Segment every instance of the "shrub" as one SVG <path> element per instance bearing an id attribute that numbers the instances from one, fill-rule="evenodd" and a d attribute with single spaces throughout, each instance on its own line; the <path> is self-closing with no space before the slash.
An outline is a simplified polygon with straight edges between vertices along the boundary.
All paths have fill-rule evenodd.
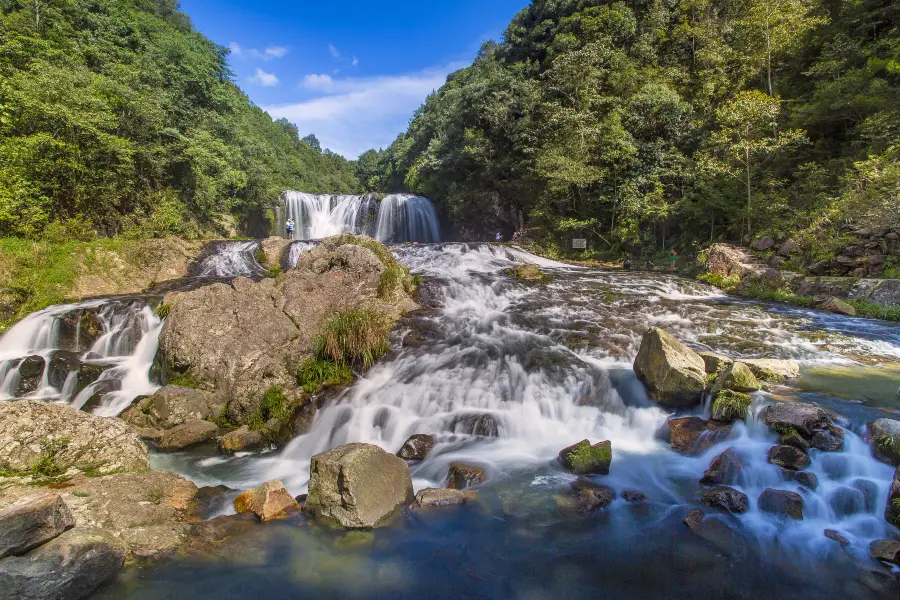
<path id="1" fill-rule="evenodd" d="M 316 343 L 316 354 L 319 359 L 332 361 L 338 364 L 354 367 L 359 366 L 368 369 L 389 350 L 389 337 L 393 324 L 389 316 L 374 310 L 364 309 L 362 310 L 351 310 L 339 313 L 327 321 L 322 334 L 318 336 Z"/>

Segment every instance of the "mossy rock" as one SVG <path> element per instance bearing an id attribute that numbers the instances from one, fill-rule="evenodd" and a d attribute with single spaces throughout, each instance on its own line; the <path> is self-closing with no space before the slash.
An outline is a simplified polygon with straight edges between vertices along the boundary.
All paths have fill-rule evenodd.
<path id="1" fill-rule="evenodd" d="M 762 387 L 760 383 L 749 367 L 744 362 L 735 362 L 717 379 L 714 391 L 727 390 L 744 393 L 758 391 Z"/>
<path id="2" fill-rule="evenodd" d="M 611 442 L 606 440 L 591 446 L 590 440 L 585 440 L 564 449 L 559 453 L 559 461 L 567 471 L 580 475 L 600 474 L 604 475 L 608 474 L 612 457 Z"/>
<path id="3" fill-rule="evenodd" d="M 719 392 L 712 404 L 712 419 L 719 422 L 728 423 L 738 420 L 746 419 L 752 399 L 746 394 L 727 389 Z"/>
<path id="4" fill-rule="evenodd" d="M 517 279 L 525 281 L 531 281 L 545 283 L 550 279 L 548 275 L 543 272 L 537 265 L 531 264 L 527 264 L 517 266 L 507 271 L 509 275 Z"/>

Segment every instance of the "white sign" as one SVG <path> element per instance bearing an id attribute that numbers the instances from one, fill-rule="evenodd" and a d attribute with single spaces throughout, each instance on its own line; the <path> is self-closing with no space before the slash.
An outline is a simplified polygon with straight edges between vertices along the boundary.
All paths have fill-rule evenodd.
<path id="1" fill-rule="evenodd" d="M 572 249 L 580 249 L 584 250 L 587 246 L 587 239 L 572 239 Z"/>

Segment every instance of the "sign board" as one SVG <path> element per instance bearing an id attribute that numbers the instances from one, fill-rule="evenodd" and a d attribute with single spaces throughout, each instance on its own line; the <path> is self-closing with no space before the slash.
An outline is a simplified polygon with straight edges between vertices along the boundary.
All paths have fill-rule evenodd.
<path id="1" fill-rule="evenodd" d="M 587 239 L 572 239 L 572 249 L 579 249 L 583 250 L 587 248 Z"/>

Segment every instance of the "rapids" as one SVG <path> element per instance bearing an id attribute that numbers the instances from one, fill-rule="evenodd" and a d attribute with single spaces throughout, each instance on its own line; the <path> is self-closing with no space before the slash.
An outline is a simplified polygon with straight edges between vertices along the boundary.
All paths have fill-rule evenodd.
<path id="1" fill-rule="evenodd" d="M 412 433 L 435 433 L 439 443 L 424 462 L 411 466 L 415 489 L 442 486 L 450 462 L 463 461 L 486 467 L 489 477 L 475 505 L 457 511 L 407 516 L 401 525 L 376 532 L 359 544 L 338 533 L 275 523 L 208 555 L 129 572 L 98 595 L 104 598 L 165 598 L 174 585 L 184 597 L 219 598 L 238 586 L 247 594 L 321 593 L 363 598 L 395 597 L 400 587 L 414 597 L 595 597 L 601 589 L 613 597 L 754 597 L 763 593 L 786 597 L 867 597 L 857 580 L 861 568 L 876 569 L 866 553 L 869 540 L 898 534 L 882 518 L 893 469 L 873 459 L 860 434 L 869 419 L 898 415 L 899 399 L 871 394 L 863 378 L 833 396 L 823 377 L 846 381 L 848 371 L 877 372 L 895 389 L 900 380 L 900 325 L 729 297 L 706 285 L 664 273 L 610 272 L 555 263 L 509 246 L 449 243 L 392 247 L 399 259 L 425 278 L 423 290 L 430 308 L 406 317 L 394 335 L 394 351 L 320 411 L 310 431 L 279 451 L 223 458 L 203 450 L 152 455 L 153 468 L 176 470 L 201 485 L 226 485 L 237 490 L 279 478 L 296 494 L 305 492 L 311 455 L 347 442 L 370 442 L 395 453 Z M 736 425 L 729 439 L 692 458 L 674 453 L 658 434 L 670 413 L 653 404 L 630 368 L 647 325 L 660 325 L 697 350 L 711 350 L 737 357 L 794 358 L 821 383 L 808 389 L 783 387 L 754 394 L 753 415 L 774 399 L 813 401 L 842 415 L 846 442 L 842 453 L 810 452 L 819 488 L 804 492 L 805 520 L 787 523 L 757 510 L 757 498 L 765 488 L 797 490 L 765 456 L 777 437 L 756 418 Z M 82 359 L 114 361 L 109 377 L 119 386 L 91 406 L 97 414 L 114 415 L 136 396 L 156 389 L 147 376 L 161 325 L 145 301 L 114 300 L 51 308 L 29 317 L 0 339 L 0 393 L 8 394 L 17 360 L 32 354 L 47 356 L 59 346 L 57 321 L 76 308 L 100 309 L 106 331 Z M 609 509 L 577 521 L 562 515 L 555 503 L 573 479 L 554 462 L 559 449 L 583 439 L 613 441 L 611 475 L 599 479 L 617 491 L 638 490 L 647 495 L 647 503 L 633 506 L 620 498 Z M 734 535 L 727 551 L 702 549 L 680 521 L 689 508 L 698 507 L 699 479 L 713 458 L 733 446 L 745 462 L 736 486 L 750 497 L 748 514 L 719 516 Z M 553 278 L 548 285 L 525 284 L 510 277 L 505 270 L 520 263 L 536 263 Z M 97 394 L 86 388 L 76 394 L 45 387 L 31 395 L 79 405 Z M 823 529 L 836 529 L 851 541 L 845 549 L 823 536 Z M 309 248 L 296 243 L 291 255 Z M 708 407 L 693 412 L 708 417 Z"/>

